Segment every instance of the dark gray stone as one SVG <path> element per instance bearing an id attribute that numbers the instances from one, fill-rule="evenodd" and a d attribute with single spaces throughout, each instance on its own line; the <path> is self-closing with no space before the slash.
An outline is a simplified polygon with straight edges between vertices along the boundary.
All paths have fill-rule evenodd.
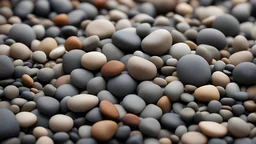
<path id="1" fill-rule="evenodd" d="M 14 9 L 14 14 L 19 17 L 22 18 L 26 18 L 27 15 L 33 12 L 34 8 L 34 3 L 32 1 L 28 0 L 22 0 L 24 1 L 19 2 Z"/>
<path id="2" fill-rule="evenodd" d="M 46 97 L 43 97 L 39 98 L 36 102 L 38 111 L 43 114 L 50 116 L 52 116 L 58 113 L 59 111 L 60 105 L 59 101 L 58 101 L 55 99 L 54 98 L 45 96 Z"/>
<path id="3" fill-rule="evenodd" d="M 234 79 L 234 81 L 241 85 L 251 85 L 256 84 L 256 80 L 255 82 L 256 77 L 255 72 L 256 74 L 256 65 L 252 63 L 248 62 L 244 62 L 237 65 L 233 71 L 232 75 Z"/>
<path id="4" fill-rule="evenodd" d="M 91 81 L 90 79 L 87 85 L 87 89 L 88 93 L 95 95 L 96 95 L 101 91 L 106 89 L 106 82 L 103 77 L 94 77 L 96 78 L 92 78 Z"/>
<path id="5" fill-rule="evenodd" d="M 51 11 L 51 9 L 50 4 L 48 0 L 39 0 L 35 2 L 35 11 L 36 15 L 44 17 L 47 17 Z"/>
<path id="6" fill-rule="evenodd" d="M 69 140 L 69 135 L 65 132 L 58 132 L 54 134 L 52 138 L 55 143 L 63 143 Z"/>
<path id="7" fill-rule="evenodd" d="M 82 68 L 81 62 L 81 58 L 85 52 L 81 50 L 72 50 L 70 51 L 63 56 L 63 70 L 66 74 L 70 74 L 74 69 Z"/>
<path id="8" fill-rule="evenodd" d="M 1 55 L 0 58 L 0 66 L 3 70 L 0 71 L 0 80 L 4 79 L 8 79 L 8 78 L 12 77 L 12 76 L 14 72 L 14 67 L 11 59 L 8 57 L 4 55 Z"/>
<path id="9" fill-rule="evenodd" d="M 77 8 L 84 11 L 86 14 L 88 19 L 92 19 L 92 20 L 98 15 L 98 11 L 96 7 L 93 5 L 89 3 L 85 2 L 81 3 L 80 3 Z"/>
<path id="10" fill-rule="evenodd" d="M 71 2 L 68 0 L 52 0 L 50 1 L 52 9 L 52 10 L 58 13 L 67 13 L 71 11 L 73 9 L 72 6 Z"/>
<path id="11" fill-rule="evenodd" d="M 77 26 L 80 25 L 81 21 L 85 19 L 86 19 L 87 16 L 85 12 L 81 10 L 73 10 L 75 11 L 71 11 L 68 15 L 68 24 L 71 25 Z"/>
<path id="12" fill-rule="evenodd" d="M 131 130 L 129 126 L 122 126 L 120 127 L 119 127 L 115 135 L 115 138 L 119 140 L 127 140 L 130 136 Z"/>
<path id="13" fill-rule="evenodd" d="M 97 107 L 94 108 L 87 113 L 85 117 L 86 117 L 86 120 L 90 122 L 95 123 L 99 121 L 103 120 L 103 118 L 101 114 L 100 109 Z"/>
<path id="14" fill-rule="evenodd" d="M 160 120 L 162 127 L 171 131 L 174 131 L 177 127 L 181 125 L 185 125 L 185 124 L 178 114 L 171 113 L 167 113 L 163 115 Z"/>
<path id="15" fill-rule="evenodd" d="M 65 97 L 67 96 L 71 96 L 71 97 L 78 94 L 79 92 L 73 85 L 69 84 L 64 84 L 57 88 L 55 95 L 55 98 L 60 101 L 61 100 Z"/>
<path id="16" fill-rule="evenodd" d="M 217 113 L 221 110 L 222 106 L 222 105 L 219 101 L 215 100 L 213 100 L 209 102 L 207 108 L 207 110 L 211 113 Z"/>
<path id="17" fill-rule="evenodd" d="M 92 74 L 90 71 L 83 69 L 76 69 L 72 71 L 70 75 L 71 83 L 72 84 L 78 88 L 84 90 L 87 88 L 87 85 L 89 81 L 93 78 L 94 78 L 93 72 Z"/>

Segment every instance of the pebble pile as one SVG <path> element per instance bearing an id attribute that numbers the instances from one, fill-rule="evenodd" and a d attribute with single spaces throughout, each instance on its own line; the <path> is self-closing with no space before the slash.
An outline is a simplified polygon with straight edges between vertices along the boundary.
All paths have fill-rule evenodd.
<path id="1" fill-rule="evenodd" d="M 0 143 L 5 144 L 256 144 L 256 0 L 0 0 Z"/>

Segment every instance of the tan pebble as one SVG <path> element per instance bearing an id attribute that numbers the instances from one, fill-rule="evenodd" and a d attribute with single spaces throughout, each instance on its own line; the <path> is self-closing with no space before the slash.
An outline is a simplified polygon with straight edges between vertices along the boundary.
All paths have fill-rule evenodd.
<path id="1" fill-rule="evenodd" d="M 68 24 L 68 18 L 67 14 L 58 14 L 60 15 L 56 15 L 53 19 L 53 22 L 56 24 L 54 25 L 63 26 Z"/>
<path id="2" fill-rule="evenodd" d="M 54 86 L 57 88 L 62 85 L 65 84 L 70 84 L 70 82 L 71 84 L 70 75 L 64 75 L 60 77 L 59 77 L 55 83 Z"/>
<path id="3" fill-rule="evenodd" d="M 161 87 L 163 87 L 167 85 L 167 83 L 165 79 L 158 77 L 157 77 L 153 80 L 153 84 L 154 83 L 160 86 Z"/>
<path id="4" fill-rule="evenodd" d="M 9 56 L 10 48 L 10 46 L 2 44 L 1 46 L 0 44 L 0 55 L 4 55 Z M 0 28 L 1 30 L 1 25 Z"/>
<path id="5" fill-rule="evenodd" d="M 232 44 L 232 52 L 235 53 L 239 51 L 243 51 L 248 49 L 249 47 L 248 41 L 244 36 L 240 35 L 239 35 L 235 37 Z"/>
<path id="6" fill-rule="evenodd" d="M 224 137 L 227 133 L 228 131 L 226 127 L 220 124 L 215 122 L 206 121 L 202 121 L 199 123 L 199 127 L 202 133 L 203 133 L 207 136 L 211 137 L 216 138 Z"/>
<path id="7" fill-rule="evenodd" d="M 253 54 L 249 51 L 241 51 L 237 52 L 231 55 L 229 58 L 230 63 L 236 66 L 237 65 L 243 62 L 251 62 L 253 59 Z"/>
<path id="8" fill-rule="evenodd" d="M 196 50 L 197 49 L 197 45 L 193 42 L 188 40 L 183 43 L 187 44 L 190 48 L 192 50 Z"/>
<path id="9" fill-rule="evenodd" d="M 44 136 L 48 136 L 48 133 L 47 129 L 43 128 L 45 127 L 37 126 L 39 127 L 35 127 L 33 131 L 33 134 L 37 139 Z"/>
<path id="10" fill-rule="evenodd" d="M 16 61 L 16 59 L 27 60 L 30 58 L 31 54 L 31 52 L 29 48 L 25 45 L 21 43 L 13 43 L 15 44 L 11 45 L 9 53 L 11 57 L 15 59 Z"/>
<path id="11" fill-rule="evenodd" d="M 99 36 L 100 39 L 102 39 L 106 38 L 111 37 L 114 32 L 115 32 L 115 28 L 113 24 L 109 21 L 104 19 L 97 19 L 99 20 L 95 20 L 89 23 L 86 28 L 86 36 L 90 36 L 95 35 Z"/>
<path id="12" fill-rule="evenodd" d="M 5 25 L 0 25 L 0 34 L 4 34 L 7 35 L 12 27 L 12 25 L 8 24 L 3 24 Z"/>
<path id="13" fill-rule="evenodd" d="M 256 103 L 252 100 L 247 100 L 249 101 L 245 101 L 243 104 L 246 110 L 252 112 L 256 112 Z"/>
<path id="14" fill-rule="evenodd" d="M 127 15 L 123 12 L 119 10 L 113 9 L 115 10 L 110 10 L 109 13 L 110 19 L 113 21 L 117 21 L 121 19 L 127 19 Z"/>
<path id="15" fill-rule="evenodd" d="M 135 131 L 131 131 L 130 136 L 139 135 L 143 136 L 141 132 L 137 130 L 133 130 Z"/>
<path id="16" fill-rule="evenodd" d="M 163 68 L 164 63 L 162 59 L 158 56 L 152 56 L 150 59 L 150 60 L 159 70 L 162 66 Z"/>
<path id="17" fill-rule="evenodd" d="M 110 102 L 106 100 L 104 100 L 100 102 L 99 109 L 100 107 L 100 112 L 107 117 L 111 119 L 117 119 L 119 117 L 119 113 L 116 107 Z"/>
<path id="18" fill-rule="evenodd" d="M 220 54 L 222 58 L 224 57 L 229 58 L 230 57 L 230 53 L 226 50 L 220 50 Z"/>
<path id="19" fill-rule="evenodd" d="M 11 105 L 9 108 L 9 110 L 13 112 L 15 114 L 19 113 L 20 111 L 20 110 L 19 106 L 15 105 Z"/>
<path id="20" fill-rule="evenodd" d="M 54 144 L 53 140 L 49 137 L 47 136 L 42 136 L 44 137 L 40 137 L 36 142 L 36 144 Z"/>
<path id="21" fill-rule="evenodd" d="M 68 100 L 67 105 L 70 110 L 74 112 L 86 112 L 98 105 L 99 100 L 98 97 L 94 96 L 95 95 L 85 94 L 79 94 L 81 95 L 76 95 L 72 97 L 69 99 Z"/>
<path id="22" fill-rule="evenodd" d="M 45 52 L 46 55 L 49 56 L 49 53 L 53 50 L 58 47 L 58 45 L 55 39 L 51 38 L 45 38 L 45 39 L 41 41 L 41 42 L 37 48 L 37 50 Z"/>
<path id="23" fill-rule="evenodd" d="M 182 137 L 181 140 L 184 144 L 206 144 L 207 142 L 207 137 L 201 133 L 199 132 L 189 132 L 185 133 Z"/>
<path id="24" fill-rule="evenodd" d="M 65 54 L 65 48 L 62 46 L 61 46 L 57 47 L 57 48 L 52 50 L 49 54 L 49 56 L 50 58 L 55 60 L 56 59 L 60 58 L 61 57 Z"/>
<path id="25" fill-rule="evenodd" d="M 173 143 L 177 143 L 181 140 L 180 139 L 178 136 L 174 135 L 170 135 L 170 139 Z"/>
<path id="26" fill-rule="evenodd" d="M 155 65 L 151 62 L 147 60 L 137 56 L 133 56 L 128 60 L 127 67 L 129 73 L 134 79 L 139 80 L 149 80 L 153 79 L 156 75 L 157 73 L 157 69 Z"/>
<path id="27" fill-rule="evenodd" d="M 166 96 L 164 96 L 160 98 L 157 103 L 157 106 L 161 108 L 163 112 L 163 113 L 167 113 L 170 112 L 171 108 L 171 103 L 168 97 Z"/>
<path id="28" fill-rule="evenodd" d="M 8 21 L 9 24 L 16 24 L 21 23 L 21 19 L 17 16 L 13 16 L 9 18 Z"/>
<path id="29" fill-rule="evenodd" d="M 213 85 L 218 86 L 222 86 L 224 89 L 230 82 L 230 80 L 228 76 L 222 72 L 218 71 L 217 71 L 213 73 L 211 77 L 212 83 Z"/>
<path id="30" fill-rule="evenodd" d="M 36 103 L 34 101 L 30 101 L 26 103 L 22 106 L 21 111 L 25 111 L 30 112 L 36 108 Z"/>
<path id="31" fill-rule="evenodd" d="M 161 138 L 160 140 L 159 138 L 159 143 L 162 144 L 172 144 L 172 141 L 170 139 L 166 138 Z"/>
<path id="32" fill-rule="evenodd" d="M 230 60 L 226 58 L 222 58 L 221 61 L 222 61 L 226 64 L 231 64 Z"/>
<path id="33" fill-rule="evenodd" d="M 90 70 L 96 70 L 101 68 L 107 61 L 107 59 L 105 55 L 99 52 L 89 52 L 87 53 L 86 53 L 82 56 L 81 61 L 82 66 L 87 69 Z"/>
<path id="34" fill-rule="evenodd" d="M 164 79 L 168 82 L 166 83 L 170 83 L 174 81 L 179 80 L 178 77 L 174 76 L 169 76 Z"/>
<path id="35" fill-rule="evenodd" d="M 161 73 L 164 75 L 168 76 L 173 74 L 176 70 L 176 67 L 170 66 L 163 66 L 161 69 Z"/>
<path id="36" fill-rule="evenodd" d="M 212 100 L 219 100 L 220 96 L 218 89 L 215 86 L 211 85 L 204 85 L 206 86 L 202 86 L 196 89 L 194 93 L 194 97 L 198 100 L 204 102 L 208 102 Z"/>
<path id="37" fill-rule="evenodd" d="M 210 16 L 202 20 L 202 24 L 208 26 L 206 27 L 211 27 L 213 22 L 215 21 L 216 17 L 217 16 Z"/>
<path id="38" fill-rule="evenodd" d="M 20 126 L 20 127 L 27 128 L 35 124 L 37 120 L 37 119 L 36 115 L 30 112 L 21 112 L 17 114 L 16 117 L 17 120 Z"/>
<path id="39" fill-rule="evenodd" d="M 192 14 L 193 12 L 193 8 L 191 7 L 192 6 L 186 3 L 179 3 L 176 7 L 176 11 L 178 14 L 185 15 Z"/>
<path id="40" fill-rule="evenodd" d="M 121 62 L 116 60 L 112 60 L 110 61 L 106 63 L 105 63 L 101 69 L 101 74 L 106 77 L 113 77 L 118 75 L 122 73 L 120 72 L 123 72 L 125 68 L 125 65 Z"/>
<path id="41" fill-rule="evenodd" d="M 79 38 L 75 36 L 72 36 L 70 37 L 66 40 L 64 45 L 66 50 L 69 51 L 76 49 L 82 49 L 82 44 Z"/>
<path id="42" fill-rule="evenodd" d="M 152 25 L 157 26 L 169 26 L 170 25 L 169 20 L 169 19 L 163 16 L 157 16 L 155 19 L 154 24 Z"/>
<path id="43" fill-rule="evenodd" d="M 131 127 L 138 127 L 140 123 L 140 118 L 136 115 L 128 113 L 129 114 L 125 114 L 122 118 L 121 120 L 124 125 L 127 125 Z"/>
<path id="44" fill-rule="evenodd" d="M 28 87 L 32 87 L 34 83 L 34 81 L 29 75 L 25 74 L 23 76 L 22 74 L 21 81 L 24 85 Z"/>
<path id="45" fill-rule="evenodd" d="M 35 88 L 31 88 L 30 91 L 36 94 L 40 91 L 39 90 Z"/>
<path id="46" fill-rule="evenodd" d="M 104 121 L 100 121 L 94 124 L 91 129 L 91 133 L 92 137 L 99 141 L 107 141 L 111 139 L 115 134 L 118 128 L 118 126 L 114 121 L 106 120 L 102 120 Z"/>
<path id="47" fill-rule="evenodd" d="M 57 132 L 68 132 L 73 128 L 74 122 L 72 118 L 68 116 L 60 114 L 59 114 L 52 116 L 49 121 L 49 126 L 52 131 Z"/>
<path id="48" fill-rule="evenodd" d="M 256 97 L 256 85 L 255 85 L 248 87 L 249 88 L 245 91 L 248 93 L 249 97 L 249 99 L 253 99 L 254 97 L 255 95 Z"/>

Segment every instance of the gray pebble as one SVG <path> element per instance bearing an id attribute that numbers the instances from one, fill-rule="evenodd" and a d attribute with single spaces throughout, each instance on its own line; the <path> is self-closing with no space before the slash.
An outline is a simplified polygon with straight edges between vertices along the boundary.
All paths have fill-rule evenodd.
<path id="1" fill-rule="evenodd" d="M 50 1 L 52 8 L 52 10 L 58 13 L 67 13 L 71 11 L 72 9 L 72 5 L 70 1 L 68 0 L 53 0 L 51 1 Z"/>
<path id="2" fill-rule="evenodd" d="M 97 96 L 99 100 L 99 101 L 106 100 L 114 104 L 118 104 L 118 99 L 117 101 L 116 97 L 113 96 L 110 92 L 106 90 L 104 90 L 100 91 L 97 95 Z"/>
<path id="3" fill-rule="evenodd" d="M 0 58 L 0 67 L 5 68 L 5 70 L 0 71 L 0 80 L 4 79 L 8 79 L 9 78 L 13 75 L 14 71 L 14 67 L 11 59 L 8 57 L 4 55 L 1 55 Z"/>
<path id="4" fill-rule="evenodd" d="M 101 114 L 100 109 L 97 107 L 94 108 L 87 113 L 85 117 L 86 117 L 86 121 L 87 120 L 90 122 L 96 123 L 97 122 L 103 120 L 103 118 Z"/>
<path id="5" fill-rule="evenodd" d="M 75 143 L 78 144 L 88 144 L 86 143 L 91 144 L 98 144 L 96 140 L 92 138 L 82 138 L 84 139 L 80 139 Z"/>
<path id="6" fill-rule="evenodd" d="M 243 105 L 237 104 L 232 106 L 232 111 L 235 116 L 239 116 L 243 114 L 245 111 L 245 109 Z"/>
<path id="7" fill-rule="evenodd" d="M 63 98 L 60 102 L 60 110 L 62 113 L 66 113 L 70 111 L 67 105 L 68 99 L 72 97 L 71 96 L 67 96 Z"/>
<path id="8" fill-rule="evenodd" d="M 40 69 L 37 73 L 37 77 L 41 82 L 45 82 L 45 83 L 50 81 L 54 78 L 54 74 L 55 74 L 53 70 L 50 68 L 42 68 L 44 69 Z"/>
<path id="9" fill-rule="evenodd" d="M 128 140 L 127 139 L 126 144 L 143 144 L 143 137 L 140 135 L 132 135 L 134 136 L 130 136 Z"/>
<path id="10" fill-rule="evenodd" d="M 233 94 L 237 92 L 240 92 L 240 88 L 239 87 L 236 83 L 232 82 L 233 83 L 229 83 L 226 87 L 226 93 L 228 97 L 232 97 Z"/>
<path id="11" fill-rule="evenodd" d="M 156 103 L 163 95 L 163 91 L 161 87 L 151 82 L 150 82 L 146 84 L 142 83 L 142 85 L 140 84 L 137 89 L 138 95 L 147 103 Z"/>
<path id="12" fill-rule="evenodd" d="M 256 77 L 254 74 L 256 71 L 256 65 L 252 63 L 248 62 L 243 62 L 236 66 L 234 70 L 233 71 L 232 75 L 234 79 L 234 81 L 241 85 L 252 85 L 256 83 L 254 80 Z"/>
<path id="13" fill-rule="evenodd" d="M 217 138 L 213 138 L 209 140 L 208 143 L 209 144 L 227 144 L 227 142 L 225 140 Z"/>
<path id="14" fill-rule="evenodd" d="M 217 113 L 221 110 L 222 106 L 222 105 L 219 101 L 215 100 L 213 100 L 209 102 L 207 108 L 207 110 L 211 113 Z"/>
<path id="15" fill-rule="evenodd" d="M 122 102 L 121 101 L 121 105 L 124 107 L 125 110 L 135 114 L 138 114 L 142 112 L 142 111 L 146 106 L 146 105 L 145 101 L 138 96 L 134 94 L 130 94 L 130 95 L 125 96 Z"/>
<path id="16" fill-rule="evenodd" d="M 87 88 L 87 85 L 90 80 L 94 78 L 93 72 L 92 74 L 90 71 L 83 69 L 75 69 L 71 72 L 70 76 L 71 84 L 72 84 L 78 88 L 84 90 Z"/>
<path id="17" fill-rule="evenodd" d="M 81 58 L 85 52 L 81 50 L 73 50 L 71 51 L 70 51 L 63 56 L 63 64 L 62 62 L 63 67 L 63 71 L 67 74 L 71 73 L 74 69 L 82 68 L 81 62 Z"/>
<path id="18" fill-rule="evenodd" d="M 232 94 L 232 98 L 238 101 L 244 101 L 248 99 L 248 97 L 249 97 L 247 92 L 236 92 Z"/>
<path id="19" fill-rule="evenodd" d="M 124 53 L 114 45 L 111 43 L 107 43 L 109 44 L 105 44 L 102 49 L 102 53 L 107 57 L 107 61 L 114 60 L 119 60 L 124 57 Z"/>
<path id="20" fill-rule="evenodd" d="M 49 1 L 45 0 L 38 0 L 40 1 L 36 1 L 35 4 L 35 11 L 36 15 L 45 17 L 49 15 L 48 14 L 51 12 L 51 9 Z"/>
<path id="21" fill-rule="evenodd" d="M 69 135 L 65 132 L 58 132 L 54 134 L 52 138 L 55 143 L 61 143 L 65 142 L 69 140 Z"/>
<path id="22" fill-rule="evenodd" d="M 80 127 L 79 126 L 78 133 L 81 138 L 90 138 L 91 136 L 91 126 L 87 125 L 85 125 Z"/>
<path id="23" fill-rule="evenodd" d="M 164 95 L 168 96 L 169 100 L 175 102 L 173 101 L 177 101 L 181 98 L 180 97 L 184 90 L 184 85 L 179 81 L 174 81 L 170 83 L 164 88 Z"/>
<path id="24" fill-rule="evenodd" d="M 73 96 L 78 94 L 79 92 L 75 87 L 70 84 L 64 84 L 57 88 L 55 95 L 55 98 L 60 101 L 61 100 L 65 97 L 68 96 Z"/>
<path id="25" fill-rule="evenodd" d="M 126 114 L 127 114 L 126 110 L 124 109 L 122 105 L 117 104 L 113 105 L 116 107 L 119 113 L 119 120 L 121 118 Z"/>
<path id="26" fill-rule="evenodd" d="M 97 95 L 100 91 L 105 90 L 106 90 L 106 82 L 103 77 L 95 77 L 88 81 L 87 88 L 88 93 L 95 95 Z"/>
<path id="27" fill-rule="evenodd" d="M 182 93 L 180 97 L 181 101 L 185 102 L 186 103 L 194 102 L 194 98 L 195 100 L 194 96 L 188 93 Z"/>
<path id="28" fill-rule="evenodd" d="M 233 144 L 253 144 L 251 139 L 249 138 L 239 138 L 235 139 Z"/>
<path id="29" fill-rule="evenodd" d="M 35 51 L 34 53 L 33 51 L 32 57 L 33 61 L 34 59 L 35 61 L 40 63 L 43 64 L 47 62 L 47 58 L 46 54 L 42 51 Z"/>
<path id="30" fill-rule="evenodd" d="M 160 124 L 156 119 L 152 118 L 144 118 L 146 119 L 142 119 L 140 123 L 139 128 L 140 132 L 141 132 L 146 135 L 152 137 L 156 137 L 159 133 L 161 129 L 161 125 Z"/>
<path id="31" fill-rule="evenodd" d="M 40 113 L 50 116 L 52 116 L 58 113 L 59 112 L 60 104 L 57 100 L 51 97 L 48 97 L 47 96 L 39 98 L 36 102 L 37 106 L 37 110 L 38 109 Z"/>
<path id="32" fill-rule="evenodd" d="M 55 93 L 57 89 L 52 85 L 50 84 L 49 84 L 45 85 L 45 87 L 43 89 L 44 94 L 48 96 L 54 97 Z"/>
<path id="33" fill-rule="evenodd" d="M 36 38 L 39 39 L 43 39 L 45 35 L 45 29 L 43 25 L 34 25 L 32 28 L 34 31 L 36 35 Z"/>
<path id="34" fill-rule="evenodd" d="M 92 19 L 92 20 L 98 15 L 98 11 L 96 7 L 93 5 L 89 3 L 85 2 L 81 3 L 80 3 L 77 8 L 84 11 L 86 14 L 88 19 Z"/>
<path id="35" fill-rule="evenodd" d="M 36 140 L 35 136 L 28 134 L 29 135 L 25 135 L 20 138 L 20 140 L 21 144 L 35 144 Z"/>
<path id="36" fill-rule="evenodd" d="M 181 110 L 179 114 L 182 120 L 188 123 L 191 123 L 193 120 L 195 113 L 195 111 L 191 108 L 185 108 Z"/>
<path id="37" fill-rule="evenodd" d="M 34 9 L 34 3 L 31 1 L 20 1 L 16 6 L 14 9 L 14 14 L 19 17 L 21 18 L 25 18 L 28 14 L 32 13 Z"/>
<path id="38" fill-rule="evenodd" d="M 93 35 L 93 36 L 88 37 L 84 40 L 82 42 L 82 46 L 83 50 L 85 50 L 87 52 L 95 50 L 99 45 L 100 44 L 100 40 L 98 36 L 97 35 Z"/>
<path id="39" fill-rule="evenodd" d="M 142 23 L 144 24 L 140 24 L 136 29 L 136 31 L 137 35 L 138 35 L 142 38 L 144 38 L 148 35 L 150 34 L 150 30 L 151 26 L 147 23 Z"/>
<path id="40" fill-rule="evenodd" d="M 86 19 L 87 16 L 85 12 L 81 10 L 77 9 L 78 10 L 71 11 L 68 15 L 68 23 L 69 25 L 73 25 L 76 26 L 80 24 L 82 20 Z"/>
<path id="41" fill-rule="evenodd" d="M 162 110 L 157 106 L 153 104 L 150 104 L 146 106 L 140 114 L 140 117 L 144 118 L 148 118 L 149 117 L 157 119 L 157 120 L 160 119 L 161 115 L 162 117 Z"/>
<path id="42" fill-rule="evenodd" d="M 219 123 L 222 123 L 223 122 L 223 118 L 218 114 L 214 113 L 210 114 L 203 115 L 203 116 L 204 121 L 211 121 Z"/>
<path id="43" fill-rule="evenodd" d="M 175 135 L 179 137 L 179 138 L 183 137 L 181 136 L 186 133 L 187 131 L 188 133 L 188 130 L 186 126 L 182 125 L 181 125 L 177 127 L 175 131 Z"/>
<path id="44" fill-rule="evenodd" d="M 163 115 L 160 120 L 162 127 L 167 129 L 171 131 L 174 131 L 177 127 L 181 125 L 185 125 L 185 124 L 178 114 L 171 113 L 167 113 Z"/>
<path id="45" fill-rule="evenodd" d="M 130 136 L 131 130 L 129 126 L 120 126 L 117 130 L 116 135 L 115 133 L 115 138 L 119 140 L 127 140 Z"/>

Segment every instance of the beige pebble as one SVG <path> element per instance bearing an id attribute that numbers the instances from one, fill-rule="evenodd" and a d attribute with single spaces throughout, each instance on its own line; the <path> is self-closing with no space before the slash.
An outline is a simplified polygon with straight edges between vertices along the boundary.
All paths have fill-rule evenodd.
<path id="1" fill-rule="evenodd" d="M 176 7 L 176 11 L 178 14 L 185 15 L 192 14 L 193 12 L 193 7 L 190 5 L 184 2 L 185 3 L 179 3 Z"/>
<path id="2" fill-rule="evenodd" d="M 158 77 L 157 77 L 153 80 L 153 84 L 154 83 L 160 86 L 161 87 L 163 87 L 167 85 L 167 83 L 165 79 Z"/>
<path id="3" fill-rule="evenodd" d="M 50 58 L 55 60 L 56 59 L 60 58 L 61 57 L 65 54 L 65 47 L 64 46 L 61 46 L 57 47 L 58 48 L 52 50 L 49 54 L 49 56 Z"/>
<path id="4" fill-rule="evenodd" d="M 0 101 L 0 108 L 7 108 L 7 109 L 12 105 L 7 101 Z"/>
<path id="5" fill-rule="evenodd" d="M 126 14 L 123 12 L 119 10 L 113 9 L 115 10 L 110 10 L 109 13 L 110 19 L 113 21 L 117 21 L 123 19 L 127 19 L 128 18 Z"/>
<path id="6" fill-rule="evenodd" d="M 16 117 L 17 120 L 20 126 L 20 127 L 27 128 L 35 124 L 37 120 L 37 119 L 36 115 L 30 112 L 21 112 L 17 114 Z"/>
<path id="7" fill-rule="evenodd" d="M 231 55 L 229 58 L 230 63 L 236 66 L 239 64 L 243 62 L 251 62 L 253 59 L 253 54 L 249 51 L 241 51 L 237 52 Z"/>
<path id="8" fill-rule="evenodd" d="M 1 46 L 0 44 L 0 55 L 4 55 L 9 56 L 10 48 L 10 46 L 2 44 Z M 1 26 L 0 28 L 1 30 Z"/>
<path id="9" fill-rule="evenodd" d="M 213 85 L 218 86 L 222 86 L 224 89 L 230 82 L 230 80 L 228 76 L 222 72 L 218 71 L 217 71 L 213 73 L 211 78 L 212 82 Z"/>
<path id="10" fill-rule="evenodd" d="M 172 144 L 172 141 L 170 139 L 166 138 L 161 138 L 160 140 L 159 138 L 159 143 L 162 144 Z"/>
<path id="11" fill-rule="evenodd" d="M 206 144 L 207 142 L 207 137 L 201 133 L 199 132 L 189 132 L 185 133 L 182 137 L 181 140 L 184 144 Z"/>
<path id="12" fill-rule="evenodd" d="M 49 126 L 52 131 L 57 132 L 68 132 L 73 128 L 74 122 L 72 118 L 68 116 L 60 114 L 59 114 L 52 116 L 49 121 Z"/>
<path id="13" fill-rule="evenodd" d="M 37 48 L 37 50 L 42 51 L 48 56 L 49 56 L 49 53 L 54 49 L 58 47 L 58 45 L 55 39 L 51 38 L 45 38 L 45 39 L 41 41 L 41 42 Z"/>
<path id="14" fill-rule="evenodd" d="M 216 138 L 224 137 L 227 133 L 228 131 L 226 127 L 220 124 L 215 122 L 206 121 L 202 121 L 199 123 L 199 127 L 202 133 L 203 133 L 207 136 L 211 137 Z"/>
<path id="15" fill-rule="evenodd" d="M 36 108 L 36 103 L 34 101 L 30 101 L 26 103 L 22 106 L 21 111 L 25 111 L 30 112 Z"/>
<path id="16" fill-rule="evenodd" d="M 218 89 L 215 86 L 211 85 L 204 85 L 206 86 L 202 86 L 196 89 L 194 93 L 194 97 L 198 100 L 204 102 L 208 102 L 212 100 L 219 100 L 220 96 Z"/>
<path id="17" fill-rule="evenodd" d="M 99 141 L 107 141 L 111 139 L 115 134 L 118 128 L 118 126 L 114 121 L 106 120 L 102 120 L 104 121 L 100 121 L 96 123 L 92 126 L 91 133 L 92 137 Z"/>
<path id="18" fill-rule="evenodd" d="M 11 105 L 9 108 L 9 110 L 13 112 L 15 114 L 19 113 L 20 111 L 20 110 L 19 106 L 15 105 Z"/>
<path id="19" fill-rule="evenodd" d="M 95 35 L 99 36 L 100 39 L 103 39 L 111 37 L 114 32 L 115 32 L 115 28 L 113 24 L 109 21 L 104 19 L 98 19 L 96 20 L 95 20 L 89 23 L 86 28 L 86 36 L 90 36 Z"/>
<path id="20" fill-rule="evenodd" d="M 54 144 L 53 140 L 49 137 L 47 136 L 42 136 L 44 137 L 40 137 L 36 142 L 36 144 Z"/>
<path id="21" fill-rule="evenodd" d="M 162 66 L 163 68 L 164 63 L 162 59 L 158 56 L 152 56 L 150 59 L 150 60 L 159 70 Z"/>
<path id="22" fill-rule="evenodd" d="M 44 136 L 48 136 L 48 133 L 47 129 L 43 128 L 45 127 L 37 126 L 39 127 L 35 127 L 33 131 L 33 134 L 37 139 Z"/>
<path id="23" fill-rule="evenodd" d="M 25 45 L 21 43 L 13 43 L 15 44 L 11 45 L 9 55 L 10 53 L 10 56 L 16 60 L 16 59 L 27 60 L 30 58 L 31 54 L 31 52 L 29 48 Z"/>
<path id="24" fill-rule="evenodd" d="M 107 61 L 107 59 L 105 55 L 99 52 L 89 52 L 87 53 L 86 53 L 82 56 L 81 61 L 82 66 L 87 69 L 90 70 L 96 70 L 101 68 Z"/>
<path id="25" fill-rule="evenodd" d="M 99 100 L 98 97 L 94 96 L 95 95 L 85 94 L 82 94 L 74 96 L 69 99 L 68 100 L 67 105 L 70 110 L 74 112 L 86 112 L 93 108 L 97 105 L 98 105 Z"/>
<path id="26" fill-rule="evenodd" d="M 244 36 L 240 35 L 239 35 L 235 37 L 232 44 L 232 52 L 235 53 L 235 52 L 247 50 L 249 47 L 248 41 Z"/>

